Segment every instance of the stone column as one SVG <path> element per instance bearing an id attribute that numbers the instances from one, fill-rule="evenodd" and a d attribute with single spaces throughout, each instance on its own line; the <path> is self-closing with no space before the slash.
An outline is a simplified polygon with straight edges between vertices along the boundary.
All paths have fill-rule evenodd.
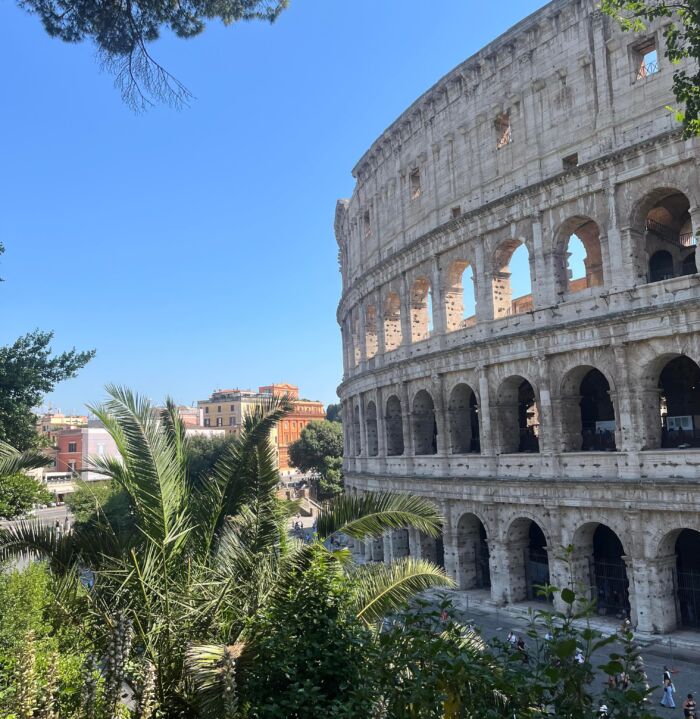
<path id="1" fill-rule="evenodd" d="M 491 403 L 489 392 L 488 374 L 486 368 L 481 365 L 477 367 L 478 371 L 479 385 L 479 422 L 480 446 L 481 454 L 492 455 L 494 452 L 494 438 L 493 433 L 495 428 L 492 426 Z"/>
<path id="2" fill-rule="evenodd" d="M 380 290 L 376 290 L 374 294 L 374 303 L 376 308 L 377 336 L 377 351 L 376 358 L 382 362 L 385 352 L 384 318 L 384 309 L 382 303 L 382 299 Z"/>
<path id="3" fill-rule="evenodd" d="M 692 231 L 696 242 L 695 258 L 696 268 L 699 272 L 700 270 L 700 207 L 693 207 L 689 210 L 691 218 Z"/>
<path id="4" fill-rule="evenodd" d="M 366 327 L 365 306 L 363 302 L 358 307 L 359 316 L 358 320 L 358 324 L 360 366 L 362 372 L 366 369 L 367 356 L 366 339 Z"/>
<path id="5" fill-rule="evenodd" d="M 419 533 L 417 529 L 413 528 L 409 528 L 407 531 L 408 533 L 408 540 L 409 552 L 410 556 L 414 559 L 421 559 L 421 549 L 419 539 Z"/>
<path id="6" fill-rule="evenodd" d="M 443 536 L 444 558 L 445 574 L 456 582 L 458 587 L 461 588 L 459 580 L 459 555 L 458 534 L 457 527 L 453 526 L 448 510 L 445 514 L 445 522 L 443 525 Z"/>
<path id="7" fill-rule="evenodd" d="M 450 450 L 449 435 L 449 424 L 447 416 L 444 383 L 444 376 L 441 372 L 434 380 L 433 383 L 434 393 L 435 417 L 437 428 L 437 455 L 448 455 Z"/>
<path id="8" fill-rule="evenodd" d="M 492 275 L 493 271 L 490 265 L 486 268 L 483 244 L 480 240 L 474 244 L 475 258 L 475 266 L 473 270 L 475 281 L 476 319 L 477 323 L 493 319 L 494 315 L 494 310 L 492 286 Z"/>
<path id="9" fill-rule="evenodd" d="M 631 565 L 634 582 L 634 604 L 636 608 L 636 627 L 638 631 L 652 633 L 665 633 L 675 630 L 678 624 L 676 573 L 676 554 L 658 558 L 639 558 L 627 559 L 628 573 Z M 632 582 L 630 582 L 630 592 L 632 595 Z"/>
<path id="10" fill-rule="evenodd" d="M 445 301 L 444 301 L 440 267 L 438 257 L 434 256 L 432 262 L 432 272 L 431 283 L 432 299 L 433 321 L 433 335 L 439 337 L 445 334 L 447 325 Z"/>
<path id="11" fill-rule="evenodd" d="M 364 457 L 368 456 L 367 435 L 364 399 L 364 395 L 358 394 L 357 401 L 359 409 L 360 435 L 360 456 Z"/>
<path id="12" fill-rule="evenodd" d="M 385 564 L 390 564 L 393 560 L 393 550 L 391 538 L 391 532 L 388 532 L 383 535 L 382 541 L 383 543 L 383 559 Z"/>
<path id="13" fill-rule="evenodd" d="M 411 320 L 411 296 L 407 278 L 404 272 L 401 276 L 400 320 L 402 336 L 402 346 L 406 346 L 411 345 L 412 341 Z"/>
<path id="14" fill-rule="evenodd" d="M 540 413 L 539 424 L 539 445 L 540 453 L 550 453 L 555 451 L 556 443 L 556 436 L 549 382 L 549 362 L 547 356 L 542 356 L 538 358 L 538 365 L 539 375 L 538 379 L 539 389 L 539 409 Z"/>
<path id="15" fill-rule="evenodd" d="M 609 222 L 607 229 L 607 246 L 609 259 L 607 283 L 609 288 L 613 289 L 621 287 L 630 286 L 630 278 L 627 277 L 623 259 L 622 239 L 620 234 L 614 186 L 607 182 L 604 185 L 606 194 Z"/>
<path id="16" fill-rule="evenodd" d="M 550 584 L 560 589 L 569 588 L 573 589 L 568 564 L 561 556 L 561 552 L 554 547 L 546 547 L 548 560 L 550 579 Z M 564 612 L 569 606 L 562 601 L 560 593 L 554 595 L 553 600 L 554 610 Z"/>
<path id="17" fill-rule="evenodd" d="M 547 272 L 547 269 L 542 237 L 542 224 L 540 212 L 532 218 L 532 229 L 533 255 L 530 259 L 532 286 L 533 309 L 539 309 L 556 304 L 553 278 L 552 274 Z"/>
<path id="18" fill-rule="evenodd" d="M 402 413 L 403 436 L 404 442 L 404 456 L 407 457 L 407 468 L 412 468 L 412 459 L 414 455 L 413 438 L 412 415 L 410 405 L 407 382 L 403 381 L 400 386 Z"/>
<path id="19" fill-rule="evenodd" d="M 386 464 L 387 449 L 386 442 L 386 428 L 385 409 L 382 388 L 377 388 L 376 393 L 377 436 L 378 452 L 378 457 L 380 460 L 380 467 L 384 468 Z"/>
<path id="20" fill-rule="evenodd" d="M 622 275 L 624 279 L 624 286 L 630 287 L 648 283 L 648 259 L 646 249 L 646 241 L 645 234 L 634 228 L 627 226 L 620 228 L 620 244 L 623 261 Z"/>
<path id="21" fill-rule="evenodd" d="M 345 471 L 349 468 L 349 461 L 353 454 L 353 448 L 351 427 L 353 421 L 351 404 L 346 400 L 342 401 L 341 414 L 343 420 L 342 425 L 344 441 L 344 446 L 343 461 Z"/>

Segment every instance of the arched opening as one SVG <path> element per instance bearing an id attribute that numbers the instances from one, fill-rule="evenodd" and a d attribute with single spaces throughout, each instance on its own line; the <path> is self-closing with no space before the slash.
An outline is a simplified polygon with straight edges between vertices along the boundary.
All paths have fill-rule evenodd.
<path id="1" fill-rule="evenodd" d="M 430 394 L 426 390 L 421 390 L 416 394 L 413 403 L 414 455 L 428 455 L 437 453 L 437 426 L 434 403 Z"/>
<path id="2" fill-rule="evenodd" d="M 515 602 L 524 600 L 551 601 L 551 596 L 543 594 L 541 587 L 549 584 L 550 580 L 546 537 L 541 527 L 535 522 L 528 518 L 520 517 L 513 522 L 508 532 L 508 542 L 513 554 L 513 561 L 511 567 L 512 575 L 510 579 L 512 591 L 511 601 Z"/>
<path id="3" fill-rule="evenodd" d="M 384 304 L 384 315 L 383 319 L 384 331 L 384 345 L 387 352 L 397 349 L 402 344 L 401 313 L 401 305 L 399 295 L 393 292 L 388 294 Z"/>
<path id="4" fill-rule="evenodd" d="M 418 342 L 429 338 L 432 331 L 432 304 L 431 287 L 429 281 L 424 278 L 419 278 L 415 280 L 411 289 L 411 300 L 410 304 L 411 320 L 411 338 L 412 342 Z"/>
<path id="5" fill-rule="evenodd" d="M 630 612 L 629 591 L 629 584 L 625 562 L 623 545 L 615 532 L 605 525 L 599 524 L 593 534 L 593 573 L 595 594 L 599 614 L 613 615 L 620 618 L 629 617 Z"/>
<path id="6" fill-rule="evenodd" d="M 641 206 L 642 210 L 646 209 L 644 220 L 644 247 L 648 261 L 647 282 L 656 282 L 690 273 L 695 263 L 690 258 L 689 248 L 695 248 L 696 243 L 689 211 L 690 203 L 686 195 L 678 190 L 668 188 L 655 190 Z"/>
<path id="7" fill-rule="evenodd" d="M 358 457 L 361 453 L 361 432 L 360 413 L 359 406 L 355 405 L 353 412 L 353 438 L 355 454 Z"/>
<path id="8" fill-rule="evenodd" d="M 404 451 L 403 424 L 401 404 L 399 399 L 394 394 L 387 400 L 386 411 L 386 433 L 387 455 L 392 456 L 402 455 Z"/>
<path id="9" fill-rule="evenodd" d="M 445 290 L 446 322 L 448 332 L 473 326 L 476 322 L 476 308 L 474 278 L 473 267 L 465 260 L 455 260 L 450 266 L 447 277 L 447 285 Z"/>
<path id="10" fill-rule="evenodd" d="M 525 244 L 517 240 L 510 240 L 499 246 L 494 258 L 494 271 L 492 285 L 494 315 L 496 319 L 508 316 L 533 311 L 529 253 Z"/>
<path id="11" fill-rule="evenodd" d="M 677 587 L 676 592 L 679 622 L 682 626 L 696 629 L 700 629 L 700 532 L 689 529 L 683 529 L 678 535 L 675 543 Z"/>
<path id="12" fill-rule="evenodd" d="M 369 456 L 378 456 L 378 440 L 377 419 L 376 404 L 371 400 L 366 407 L 366 424 L 367 446 L 367 452 Z"/>
<path id="13" fill-rule="evenodd" d="M 604 277 L 599 227 L 591 218 L 576 216 L 564 223 L 559 231 L 561 254 L 558 264 L 557 281 L 559 294 L 574 293 L 591 287 L 602 286 L 604 282 Z"/>
<path id="14" fill-rule="evenodd" d="M 665 250 L 658 250 L 649 258 L 649 282 L 655 282 L 660 281 L 674 277 L 674 266 L 672 254 Z"/>
<path id="15" fill-rule="evenodd" d="M 661 447 L 666 448 L 677 448 L 700 447 L 700 367 L 684 354 L 669 361 L 661 371 L 659 381 L 659 405 L 662 429 L 661 434 Z"/>
<path id="16" fill-rule="evenodd" d="M 479 417 L 476 396 L 473 390 L 467 384 L 459 384 L 451 391 L 448 407 L 448 413 L 450 421 L 450 432 L 451 450 L 453 454 L 474 453 L 480 453 L 479 424 Z"/>
<path id="17" fill-rule="evenodd" d="M 463 514 L 458 523 L 457 534 L 458 562 L 458 578 L 459 588 L 463 590 L 470 589 L 485 589 L 491 587 L 489 559 L 489 551 L 485 526 L 475 514 Z"/>
<path id="18" fill-rule="evenodd" d="M 582 366 L 569 371 L 562 385 L 562 398 L 561 402 L 563 451 L 612 451 L 616 449 L 615 434 L 616 428 L 614 407 L 610 395 L 610 388 L 607 378 L 598 370 L 589 366 Z"/>
<path id="19" fill-rule="evenodd" d="M 378 347 L 377 313 L 375 305 L 368 305 L 365 311 L 365 345 L 366 357 L 368 360 L 372 358 L 376 355 Z"/>
<path id="20" fill-rule="evenodd" d="M 622 543 L 616 533 L 607 525 L 596 522 L 590 522 L 579 528 L 574 535 L 574 577 L 576 584 L 583 584 L 586 589 L 590 588 L 591 597 L 595 600 L 598 614 L 620 618 L 630 618 L 629 584 L 624 557 L 625 553 Z"/>
<path id="21" fill-rule="evenodd" d="M 498 404 L 501 453 L 510 453 L 539 452 L 539 409 L 534 389 L 528 381 L 518 376 L 513 376 L 503 382 L 498 393 Z"/>

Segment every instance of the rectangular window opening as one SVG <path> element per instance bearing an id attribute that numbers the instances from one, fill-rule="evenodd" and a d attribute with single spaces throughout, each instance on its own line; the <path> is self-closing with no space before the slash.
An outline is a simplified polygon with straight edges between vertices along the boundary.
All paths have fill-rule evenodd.
<path id="1" fill-rule="evenodd" d="M 371 229 L 370 214 L 369 210 L 364 212 L 363 219 L 364 234 L 365 238 L 369 238 L 371 235 Z"/>
<path id="2" fill-rule="evenodd" d="M 565 169 L 570 169 L 578 166 L 579 162 L 577 152 L 567 156 L 562 159 L 563 167 Z"/>
<path id="3" fill-rule="evenodd" d="M 462 214 L 461 212 L 461 208 L 460 206 L 456 206 L 451 208 L 451 216 L 453 219 L 457 218 Z"/>
<path id="4" fill-rule="evenodd" d="M 410 172 L 409 178 L 410 188 L 410 194 L 412 201 L 420 197 L 422 190 L 421 185 L 420 170 L 417 168 Z"/>
<path id="5" fill-rule="evenodd" d="M 651 75 L 656 74 L 659 70 L 658 55 L 655 38 L 645 41 L 634 48 L 634 54 L 636 74 L 636 80 L 641 80 Z"/>
<path id="6" fill-rule="evenodd" d="M 510 117 L 508 112 L 504 112 L 496 118 L 494 125 L 495 127 L 497 140 L 496 144 L 497 150 L 511 143 L 512 139 Z"/>
<path id="7" fill-rule="evenodd" d="M 77 443 L 75 442 L 69 442 L 68 445 L 68 452 L 71 453 L 75 453 L 77 450 Z"/>

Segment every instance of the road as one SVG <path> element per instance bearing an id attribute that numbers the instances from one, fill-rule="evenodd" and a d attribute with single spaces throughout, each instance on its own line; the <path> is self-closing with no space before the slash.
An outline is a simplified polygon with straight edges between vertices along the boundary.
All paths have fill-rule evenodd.
<path id="1" fill-rule="evenodd" d="M 676 717 L 683 717 L 682 703 L 689 692 L 700 698 L 700 640 L 699 651 L 674 649 L 670 651 L 668 645 L 660 643 L 649 644 L 641 649 L 650 685 L 655 688 L 652 694 L 652 700 L 661 716 Z M 528 644 L 534 641 L 526 635 L 530 625 L 527 620 L 481 609 L 470 609 L 465 611 L 455 610 L 455 617 L 464 623 L 472 622 L 486 639 L 497 637 L 505 641 L 510 630 L 522 636 Z M 662 695 L 660 687 L 665 664 L 671 669 L 676 692 L 675 697 L 677 709 L 671 710 L 658 706 Z M 593 654 L 593 662 L 596 666 L 605 663 L 608 659 L 607 653 L 615 650 L 613 645 Z M 599 681 L 594 688 L 594 692 L 602 691 L 606 677 L 601 672 Z"/>
<path id="2" fill-rule="evenodd" d="M 72 525 L 72 516 L 67 505 L 62 506 L 52 507 L 36 510 L 36 512 L 28 518 L 31 521 L 38 520 L 44 525 L 53 525 L 58 520 L 62 529 L 67 516 Z M 13 524 L 14 521 L 0 520 L 0 526 L 7 526 Z"/>

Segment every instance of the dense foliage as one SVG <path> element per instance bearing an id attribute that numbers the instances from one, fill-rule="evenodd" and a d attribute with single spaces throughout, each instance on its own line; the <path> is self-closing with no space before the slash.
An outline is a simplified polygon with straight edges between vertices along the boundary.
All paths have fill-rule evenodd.
<path id="1" fill-rule="evenodd" d="M 676 68 L 673 78 L 673 92 L 681 108 L 676 114 L 683 123 L 686 137 L 700 134 L 700 0 L 601 0 L 601 10 L 619 21 L 624 29 L 641 32 L 645 30 L 645 24 L 664 17 L 670 20 L 664 27 L 663 33 L 666 43 L 665 56 L 675 65 L 686 59 L 691 59 L 690 74 L 686 69 Z"/>
<path id="2" fill-rule="evenodd" d="M 342 426 L 339 422 L 324 420 L 309 423 L 302 431 L 299 439 L 289 446 L 289 456 L 291 465 L 303 472 L 313 472 L 316 477 L 317 485 L 317 495 L 320 500 L 328 499 L 339 494 L 342 490 L 342 473 L 343 433 Z"/>
<path id="3" fill-rule="evenodd" d="M 74 376 L 94 355 L 94 351 L 78 352 L 74 349 L 52 356 L 50 344 L 54 334 L 37 330 L 21 337 L 9 346 L 0 347 L 0 439 L 19 450 L 24 450 L 37 445 L 38 438 L 35 429 L 36 418 L 32 409 L 39 406 L 45 394 L 52 391 L 57 383 Z"/>
<path id="4" fill-rule="evenodd" d="M 337 403 L 335 404 L 329 404 L 326 409 L 326 419 L 329 421 L 342 422 L 341 413 L 341 405 Z"/>
<path id="5" fill-rule="evenodd" d="M 33 478 L 24 474 L 19 473 L 0 478 L 0 519 L 12 519 L 28 512 L 36 504 L 46 504 L 51 501 L 52 496 L 43 485 Z"/>

